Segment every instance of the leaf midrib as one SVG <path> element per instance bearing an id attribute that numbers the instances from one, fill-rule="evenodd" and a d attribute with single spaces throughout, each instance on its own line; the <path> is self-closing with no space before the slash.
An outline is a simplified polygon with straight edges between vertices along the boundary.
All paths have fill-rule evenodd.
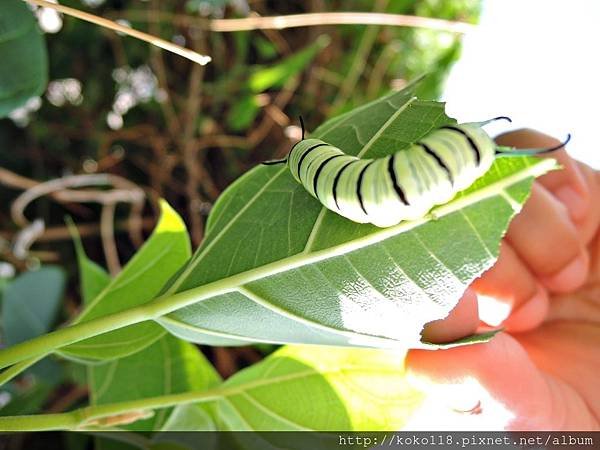
<path id="1" fill-rule="evenodd" d="M 383 228 L 368 235 L 340 244 L 310 253 L 300 253 L 218 280 L 168 296 L 163 296 L 148 305 L 148 313 L 155 319 L 184 307 L 215 296 L 229 293 L 246 284 L 291 270 L 322 261 L 370 246 L 427 223 L 432 220 L 440 218 L 487 199 L 497 197 L 502 197 L 501 193 L 504 188 L 545 173 L 555 167 L 556 163 L 553 159 L 544 159 L 512 175 L 490 184 L 478 190 L 460 197 L 444 205 L 437 207 L 431 215 L 417 220 L 401 222 L 393 227 Z"/>

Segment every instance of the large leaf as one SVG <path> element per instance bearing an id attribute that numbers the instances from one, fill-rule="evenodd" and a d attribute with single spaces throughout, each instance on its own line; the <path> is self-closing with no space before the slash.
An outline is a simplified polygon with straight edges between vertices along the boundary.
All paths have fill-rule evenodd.
<path id="1" fill-rule="evenodd" d="M 110 275 L 99 265 L 87 257 L 78 231 L 74 223 L 69 219 L 67 223 L 74 244 L 77 260 L 79 272 L 81 299 L 86 306 L 91 302 L 107 287 L 111 280 Z"/>
<path id="2" fill-rule="evenodd" d="M 16 344 L 46 333 L 51 330 L 61 305 L 65 283 L 65 276 L 63 271 L 57 267 L 46 266 L 34 271 L 27 272 L 21 275 L 8 284 L 4 291 L 2 307 L 2 343 L 8 346 Z"/>
<path id="3" fill-rule="evenodd" d="M 191 391 L 202 391 L 220 384 L 220 378 L 210 364 L 194 345 L 166 334 L 152 345 L 137 353 L 117 360 L 90 366 L 89 370 L 90 396 L 92 405 L 96 405 L 141 399 L 145 398 Z M 126 429 L 143 431 L 160 430 L 166 423 L 173 408 L 157 410 L 152 417 L 122 427 Z M 176 426 L 177 416 L 170 420 L 170 429 Z"/>
<path id="4" fill-rule="evenodd" d="M 37 22 L 26 4 L 21 0 L 3 0 L 0 15 L 0 66 L 0 118 L 7 116 L 10 112 L 24 104 L 29 98 L 41 94 L 45 89 L 47 82 L 48 63 L 44 39 L 37 26 Z"/>
<path id="5" fill-rule="evenodd" d="M 186 291 L 178 309 L 158 320 L 175 335 L 197 342 L 234 345 L 244 342 L 304 343 L 340 345 L 393 346 L 419 346 L 422 327 L 426 323 L 446 316 L 471 282 L 494 263 L 498 253 L 499 242 L 510 220 L 526 199 L 534 177 L 553 167 L 553 162 L 521 158 L 504 159 L 496 162 L 490 171 L 467 190 L 423 219 L 403 222 L 396 226 L 384 229 L 354 223 L 325 209 L 294 180 L 285 167 L 259 166 L 237 181 L 221 197 L 209 218 L 205 241 L 167 293 Z M 433 129 L 449 121 L 441 103 L 419 101 L 413 98 L 411 88 L 390 95 L 327 122 L 312 134 L 343 149 L 350 154 L 375 157 L 405 148 Z"/>
<path id="6" fill-rule="evenodd" d="M 398 430 L 402 428 L 414 408 L 420 404 L 423 395 L 404 382 L 404 353 L 384 350 L 336 348 L 309 346 L 288 346 L 279 350 L 261 362 L 238 373 L 225 382 L 220 389 L 224 395 L 216 404 L 216 414 L 223 429 L 236 430 L 304 431 L 309 430 Z"/>
<path id="7" fill-rule="evenodd" d="M 190 254 L 190 242 L 184 223 L 174 210 L 165 202 L 161 202 L 162 213 L 159 222 L 150 238 L 125 267 L 121 273 L 91 302 L 77 319 L 76 322 L 83 322 L 119 312 L 151 301 L 167 282 L 188 259 Z M 90 338 L 62 348 L 60 352 L 63 356 L 84 360 L 103 360 L 123 357 L 141 350 L 156 341 L 164 334 L 164 330 L 154 322 L 148 321 Z"/>
<path id="8" fill-rule="evenodd" d="M 55 324 L 62 303 L 66 279 L 64 272 L 58 267 L 44 266 L 38 270 L 26 272 L 8 283 L 5 289 L 2 305 L 2 344 L 6 346 L 14 345 L 49 332 Z M 43 405 L 52 391 L 63 379 L 62 367 L 53 360 L 46 358 L 27 369 L 28 383 L 9 383 L 3 387 L 10 395 L 11 399 L 9 403 L 0 409 L 0 415 L 29 414 L 38 411 Z"/>

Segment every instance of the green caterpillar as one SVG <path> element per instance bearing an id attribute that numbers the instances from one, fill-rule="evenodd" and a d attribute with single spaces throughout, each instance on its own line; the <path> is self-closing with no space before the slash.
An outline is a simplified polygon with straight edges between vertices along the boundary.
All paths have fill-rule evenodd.
<path id="1" fill-rule="evenodd" d="M 421 218 L 436 205 L 447 203 L 460 191 L 466 188 L 488 171 L 497 156 L 532 155 L 551 152 L 560 149 L 570 140 L 570 136 L 561 144 L 551 148 L 541 149 L 516 149 L 509 147 L 499 147 L 481 127 L 492 121 L 503 119 L 511 121 L 506 117 L 499 117 L 483 122 L 441 126 L 405 149 L 384 157 L 373 159 L 363 159 L 345 154 L 342 150 L 319 139 L 304 138 L 304 126 L 302 122 L 302 140 L 294 145 L 285 159 L 264 162 L 265 165 L 285 163 L 296 180 L 328 209 L 357 223 L 370 223 L 380 227 L 393 226 L 404 220 Z"/>

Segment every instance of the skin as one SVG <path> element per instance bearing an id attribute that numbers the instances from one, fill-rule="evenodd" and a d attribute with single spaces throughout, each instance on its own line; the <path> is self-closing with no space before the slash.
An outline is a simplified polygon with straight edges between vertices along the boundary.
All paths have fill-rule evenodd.
<path id="1" fill-rule="evenodd" d="M 420 412 L 427 429 L 600 430 L 600 350 L 600 206 L 600 173 L 570 158 L 564 149 L 552 155 L 564 168 L 541 177 L 534 185 L 531 196 L 521 213 L 513 221 L 501 245 L 500 257 L 495 266 L 474 282 L 448 318 L 429 324 L 424 333 L 425 338 L 441 343 L 471 334 L 486 325 L 480 313 L 491 305 L 502 306 L 485 315 L 486 322 L 501 325 L 505 329 L 488 343 L 443 350 L 411 350 L 406 361 L 409 379 L 429 395 L 433 410 Z M 501 144 L 524 148 L 552 146 L 558 143 L 555 139 L 531 130 L 519 130 L 496 139 Z M 418 411 L 411 427 L 420 427 Z"/>

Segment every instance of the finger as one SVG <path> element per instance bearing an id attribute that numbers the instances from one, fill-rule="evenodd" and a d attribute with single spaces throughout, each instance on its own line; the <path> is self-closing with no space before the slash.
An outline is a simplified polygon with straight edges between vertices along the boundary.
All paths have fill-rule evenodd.
<path id="1" fill-rule="evenodd" d="M 590 209 L 584 220 L 576 224 L 579 231 L 579 239 L 584 245 L 588 245 L 597 233 L 600 223 L 600 206 L 597 201 L 593 200 L 600 198 L 600 173 L 585 164 L 578 162 L 577 164 L 589 190 L 589 196 L 592 200 Z"/>
<path id="2" fill-rule="evenodd" d="M 556 292 L 564 292 L 576 289 L 584 283 L 588 273 L 589 259 L 585 250 L 579 239 L 577 230 L 567 215 L 563 206 L 543 187 L 534 182 L 530 197 L 521 214 L 517 215 L 509 227 L 506 237 L 511 246 L 528 267 L 549 290 Z"/>
<path id="3" fill-rule="evenodd" d="M 560 429 L 565 426 L 557 396 L 544 376 L 537 369 L 519 343 L 505 333 L 499 333 L 490 342 L 435 351 L 423 350 L 410 350 L 406 360 L 407 378 L 416 387 L 426 393 L 427 398 L 408 427 L 418 428 L 422 425 L 429 429 L 510 430 Z"/>
<path id="4" fill-rule="evenodd" d="M 477 304 L 477 298 L 475 294 L 472 290 L 467 290 L 457 304 L 445 319 L 433 321 L 426 325 L 422 333 L 423 339 L 427 342 L 436 343 L 451 342 L 470 335 L 474 334 L 479 324 L 479 318 Z"/>
<path id="5" fill-rule="evenodd" d="M 472 288 L 477 294 L 480 319 L 489 325 L 494 326 L 502 325 L 507 331 L 516 332 L 523 331 L 535 328 L 541 324 L 547 315 L 548 307 L 548 296 L 546 290 L 539 284 L 534 276 L 512 248 L 508 242 L 504 241 L 501 244 L 499 257 L 495 265 L 472 284 Z"/>
<path id="6" fill-rule="evenodd" d="M 562 169 L 549 172 L 537 180 L 566 206 L 573 221 L 578 223 L 584 220 L 591 207 L 591 199 L 586 181 L 576 161 L 570 157 L 565 149 L 561 149 L 543 156 L 557 160 Z M 560 144 L 559 140 L 534 130 L 521 129 L 499 136 L 496 140 L 499 144 L 523 148 L 549 148 Z"/>

